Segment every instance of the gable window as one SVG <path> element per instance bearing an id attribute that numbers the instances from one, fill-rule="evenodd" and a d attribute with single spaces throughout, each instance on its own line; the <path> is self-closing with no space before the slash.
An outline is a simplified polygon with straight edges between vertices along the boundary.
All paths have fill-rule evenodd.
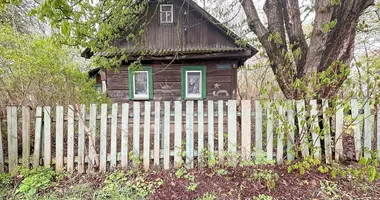
<path id="1" fill-rule="evenodd" d="M 181 68 L 181 90 L 182 98 L 187 99 L 201 99 L 206 98 L 206 70 L 205 66 L 186 66 Z"/>
<path id="2" fill-rule="evenodd" d="M 173 4 L 161 4 L 160 7 L 160 18 L 161 23 L 173 23 Z"/>
<path id="3" fill-rule="evenodd" d="M 152 75 L 152 68 L 150 67 L 143 67 L 140 71 L 129 70 L 129 78 L 128 76 L 129 82 L 129 98 L 133 100 L 149 100 L 153 98 L 153 94 Z"/>

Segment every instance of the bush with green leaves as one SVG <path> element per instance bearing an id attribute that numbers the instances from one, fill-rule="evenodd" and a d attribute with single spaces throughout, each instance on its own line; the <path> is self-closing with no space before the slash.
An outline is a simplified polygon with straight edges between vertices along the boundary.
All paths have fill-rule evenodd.
<path id="1" fill-rule="evenodd" d="M 22 169 L 20 170 L 20 174 L 23 178 L 23 179 L 18 188 L 16 192 L 16 193 L 21 194 L 26 196 L 30 196 L 35 194 L 40 190 L 45 189 L 52 185 L 53 178 L 55 175 L 55 171 L 51 168 L 46 168 L 41 167 L 30 170 L 28 169 Z"/>
<path id="2" fill-rule="evenodd" d="M 4 173 L 0 173 L 0 187 L 4 187 L 8 186 L 12 184 L 13 180 L 12 176 L 9 174 Z"/>

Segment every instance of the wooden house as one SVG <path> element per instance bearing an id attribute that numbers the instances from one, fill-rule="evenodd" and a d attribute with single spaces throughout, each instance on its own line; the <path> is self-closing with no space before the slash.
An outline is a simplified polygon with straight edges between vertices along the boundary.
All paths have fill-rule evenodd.
<path id="1" fill-rule="evenodd" d="M 156 1 L 149 1 L 148 16 L 150 21 L 143 39 L 144 43 L 138 46 L 144 49 L 144 56 L 141 62 L 143 66 L 141 70 L 137 71 L 128 70 L 129 62 L 119 67 L 117 71 L 96 69 L 89 73 L 91 77 L 96 77 L 99 84 L 99 89 L 107 93 L 114 103 L 122 103 L 137 100 L 227 100 L 236 98 L 237 82 L 237 71 L 239 66 L 243 65 L 245 61 L 258 51 L 249 44 L 240 45 L 239 38 L 192 0 L 168 0 L 163 3 Z M 108 57 L 119 56 L 124 52 L 128 52 L 130 62 L 134 61 L 140 56 L 134 45 L 124 39 L 115 40 L 115 45 L 120 49 L 124 49 L 111 54 L 102 54 Z"/>

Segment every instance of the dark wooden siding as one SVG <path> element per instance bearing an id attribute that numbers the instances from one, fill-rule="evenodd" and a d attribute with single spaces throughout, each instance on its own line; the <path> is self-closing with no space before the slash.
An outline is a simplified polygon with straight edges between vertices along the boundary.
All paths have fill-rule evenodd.
<path id="1" fill-rule="evenodd" d="M 143 46 L 147 49 L 197 49 L 214 48 L 237 47 L 234 40 L 225 33 L 221 31 L 207 19 L 200 14 L 198 10 L 188 5 L 187 1 L 173 0 L 174 8 L 174 24 L 160 24 L 160 8 L 158 2 L 153 2 L 149 3 L 149 6 L 147 18 L 148 24 L 146 36 L 142 39 L 143 44 L 138 46 Z M 119 47 L 131 48 L 131 45 L 125 41 L 125 37 L 120 37 L 122 38 L 116 41 L 116 45 Z"/>
<path id="2" fill-rule="evenodd" d="M 181 66 L 206 66 L 206 76 L 207 100 L 226 100 L 235 98 L 236 92 L 236 81 L 237 61 L 204 61 L 202 62 L 188 62 L 174 63 L 168 66 L 166 63 L 159 63 L 143 64 L 147 66 L 152 66 L 153 72 L 153 92 L 155 101 L 162 100 L 181 100 Z M 107 81 L 108 96 L 116 103 L 123 103 L 129 101 L 128 92 L 128 66 L 123 64 L 117 71 L 113 70 L 108 70 L 106 75 Z M 172 89 L 168 90 L 164 89 L 167 84 Z M 225 95 L 227 91 L 228 96 Z"/>

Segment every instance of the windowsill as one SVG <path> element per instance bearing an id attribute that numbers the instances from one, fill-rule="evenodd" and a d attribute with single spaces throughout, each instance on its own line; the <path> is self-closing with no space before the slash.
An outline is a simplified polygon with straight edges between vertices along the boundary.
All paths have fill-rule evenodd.
<path id="1" fill-rule="evenodd" d="M 204 100 L 204 98 L 200 97 L 187 97 L 182 100 Z"/>
<path id="2" fill-rule="evenodd" d="M 135 101 L 144 100 L 150 100 L 149 97 L 135 97 L 130 100 L 137 100 Z"/>

